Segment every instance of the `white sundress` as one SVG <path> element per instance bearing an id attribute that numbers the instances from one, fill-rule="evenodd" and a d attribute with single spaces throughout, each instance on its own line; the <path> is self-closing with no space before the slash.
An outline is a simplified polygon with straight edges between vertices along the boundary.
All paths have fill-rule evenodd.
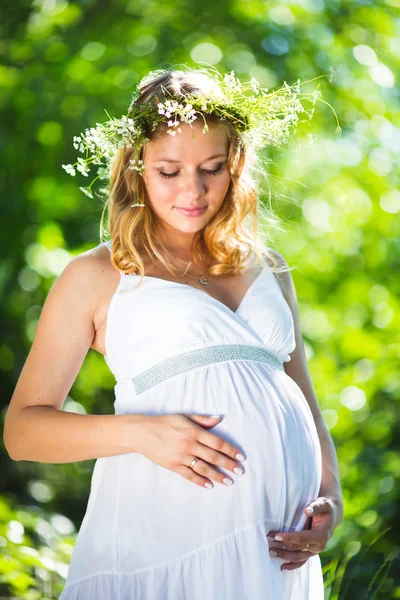
<path id="1" fill-rule="evenodd" d="M 146 276 L 138 288 L 140 276 L 123 274 L 111 301 L 106 328 L 106 361 L 115 378 L 115 414 L 139 413 L 153 415 L 176 413 L 222 415 L 222 420 L 207 430 L 234 444 L 246 458 L 241 464 L 245 472 L 241 475 L 220 469 L 235 481 L 230 487 L 215 481 L 212 489 L 200 486 L 134 452 L 97 459 L 94 466 L 87 509 L 78 534 L 61 600 L 324 600 L 324 585 L 319 555 L 312 556 L 301 568 L 280 571 L 283 559 L 269 555 L 268 531 L 302 531 L 308 519 L 302 509 L 317 497 L 321 482 L 322 457 L 318 435 L 310 408 L 301 389 L 282 369 L 296 346 L 292 313 L 266 260 L 264 268 L 252 284 L 235 312 L 206 293 L 189 285 Z"/>

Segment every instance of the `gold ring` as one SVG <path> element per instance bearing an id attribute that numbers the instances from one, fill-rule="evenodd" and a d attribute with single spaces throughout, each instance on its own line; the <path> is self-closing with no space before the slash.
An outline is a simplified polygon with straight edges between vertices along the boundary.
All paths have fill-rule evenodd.
<path id="1" fill-rule="evenodd" d="M 309 549 L 310 545 L 311 544 L 307 543 L 304 549 L 303 550 L 303 551 L 307 551 Z"/>

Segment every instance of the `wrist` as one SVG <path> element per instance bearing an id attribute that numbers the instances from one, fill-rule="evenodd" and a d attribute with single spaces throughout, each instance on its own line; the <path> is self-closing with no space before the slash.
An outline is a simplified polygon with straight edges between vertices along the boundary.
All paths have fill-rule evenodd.
<path id="1" fill-rule="evenodd" d="M 334 510 L 336 524 L 342 520 L 344 513 L 344 507 L 343 498 L 340 492 L 335 491 L 331 492 L 330 491 L 321 489 L 319 493 L 319 497 L 323 497 L 328 499 Z"/>
<path id="2" fill-rule="evenodd" d="M 149 416 L 138 413 L 130 414 L 120 415 L 121 419 L 120 435 L 119 440 L 120 438 L 121 453 L 141 453 L 141 447 L 145 425 L 148 422 Z"/>

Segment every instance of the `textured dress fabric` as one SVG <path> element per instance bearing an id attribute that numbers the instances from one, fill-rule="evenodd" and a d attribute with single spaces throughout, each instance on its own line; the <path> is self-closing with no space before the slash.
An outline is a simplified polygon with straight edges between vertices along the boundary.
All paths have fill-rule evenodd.
<path id="1" fill-rule="evenodd" d="M 105 342 L 105 360 L 115 378 L 115 414 L 137 413 L 151 415 L 179 413 L 221 415 L 222 420 L 207 430 L 235 445 L 247 459 L 241 463 L 245 472 L 241 476 L 220 468 L 235 481 L 230 487 L 215 481 L 212 489 L 200 486 L 134 452 L 97 459 L 94 466 L 87 508 L 75 544 L 61 600 L 324 600 L 324 587 L 320 557 L 314 554 L 301 568 L 280 571 L 283 558 L 269 556 L 268 531 L 302 531 L 309 518 L 302 512 L 306 505 L 318 497 L 322 466 L 321 447 L 311 410 L 301 389 L 282 367 L 296 346 L 292 313 L 266 260 L 263 269 L 249 288 L 237 310 L 233 311 L 206 292 L 188 285 L 147 276 L 138 287 L 140 276 L 123 274 L 109 306 Z M 225 360 L 221 347 L 235 352 Z M 196 361 L 181 361 L 190 352 Z M 274 360 L 262 360 L 270 354 Z"/>

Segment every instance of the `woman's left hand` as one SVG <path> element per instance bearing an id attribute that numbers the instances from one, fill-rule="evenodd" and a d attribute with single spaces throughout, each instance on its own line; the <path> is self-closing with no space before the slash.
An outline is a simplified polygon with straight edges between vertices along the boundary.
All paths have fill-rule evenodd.
<path id="1" fill-rule="evenodd" d="M 281 565 L 281 569 L 293 570 L 300 567 L 306 563 L 309 558 L 323 551 L 335 528 L 343 516 L 343 508 L 342 503 L 335 498 L 322 496 L 318 498 L 307 506 L 304 511 L 307 516 L 312 517 L 312 528 L 303 530 L 298 532 L 268 532 L 267 537 L 269 540 L 269 549 L 275 551 L 278 557 L 287 561 Z M 305 550 L 305 546 L 308 544 L 310 545 Z M 314 509 L 309 512 L 309 508 Z"/>

